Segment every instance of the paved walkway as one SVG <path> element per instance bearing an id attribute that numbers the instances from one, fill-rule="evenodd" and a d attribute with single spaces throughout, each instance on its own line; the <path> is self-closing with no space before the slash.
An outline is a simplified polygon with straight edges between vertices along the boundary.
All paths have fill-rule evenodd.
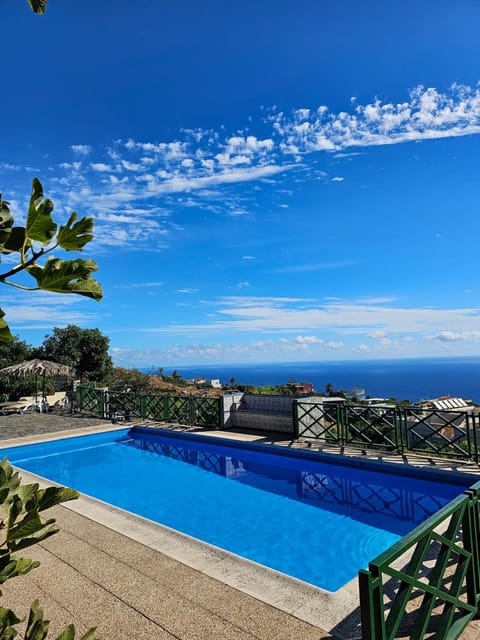
<path id="1" fill-rule="evenodd" d="M 67 623 L 74 622 L 79 633 L 95 625 L 101 640 L 314 640 L 331 637 L 317 628 L 245 594 L 158 552 L 77 514 L 62 506 L 51 510 L 61 528 L 61 532 L 33 548 L 31 554 L 43 564 L 28 576 L 12 580 L 4 585 L 3 606 L 9 605 L 18 613 L 25 610 L 25 604 L 38 597 L 52 623 L 52 639 Z"/>

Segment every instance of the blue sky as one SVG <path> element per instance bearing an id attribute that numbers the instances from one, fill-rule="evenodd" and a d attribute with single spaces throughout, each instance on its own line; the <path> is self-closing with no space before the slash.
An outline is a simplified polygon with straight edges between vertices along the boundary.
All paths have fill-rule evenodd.
<path id="1" fill-rule="evenodd" d="M 36 345 L 56 326 L 97 327 L 110 338 L 114 363 L 130 367 L 193 364 L 480 355 L 479 258 L 480 152 L 480 5 L 476 1 L 396 3 L 347 1 L 137 2 L 50 0 L 45 17 L 31 14 L 25 1 L 2 4 L 2 102 L 0 108 L 0 188 L 19 222 L 25 214 L 32 177 L 40 177 L 61 221 L 73 210 L 95 217 L 96 238 L 83 253 L 97 261 L 105 298 L 99 303 L 72 296 L 25 294 L 4 286 L 0 302 L 14 334 Z"/>

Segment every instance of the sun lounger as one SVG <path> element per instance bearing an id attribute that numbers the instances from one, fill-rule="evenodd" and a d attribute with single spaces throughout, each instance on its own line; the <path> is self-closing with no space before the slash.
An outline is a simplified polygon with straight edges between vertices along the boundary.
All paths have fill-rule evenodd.
<path id="1" fill-rule="evenodd" d="M 40 409 L 40 400 L 37 396 L 37 400 L 33 395 L 29 397 L 22 397 L 17 401 L 8 402 L 0 403 L 0 413 L 4 415 L 15 412 L 24 413 L 29 410 L 36 411 Z"/>
<path id="2" fill-rule="evenodd" d="M 46 401 L 47 405 L 47 409 L 52 410 L 50 409 L 57 408 L 65 408 L 68 403 L 68 399 L 65 391 L 61 392 L 56 392 L 53 394 L 46 395 L 45 398 L 42 398 L 42 401 Z"/>

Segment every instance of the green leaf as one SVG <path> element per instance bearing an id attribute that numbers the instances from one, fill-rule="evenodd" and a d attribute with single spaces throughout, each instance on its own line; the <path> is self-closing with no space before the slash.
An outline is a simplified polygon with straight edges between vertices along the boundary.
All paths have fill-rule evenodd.
<path id="1" fill-rule="evenodd" d="M 5 242 L 3 247 L 4 248 L 0 247 L 0 251 L 3 253 L 9 253 L 13 252 L 20 251 L 24 244 L 25 240 L 25 234 L 26 232 L 25 227 L 12 227 L 11 233 Z M 27 241 L 26 246 L 29 247 L 31 243 Z"/>
<path id="2" fill-rule="evenodd" d="M 0 584 L 4 583 L 11 578 L 28 573 L 33 569 L 38 567 L 41 564 L 37 561 L 34 561 L 29 558 L 15 558 L 10 553 L 0 559 Z"/>
<path id="3" fill-rule="evenodd" d="M 15 494 L 21 500 L 23 504 L 30 500 L 38 495 L 39 489 L 39 483 L 31 483 L 29 484 L 21 484 L 16 487 Z"/>
<path id="4" fill-rule="evenodd" d="M 100 300 L 103 296 L 100 284 L 89 275 L 98 269 L 98 265 L 92 260 L 86 260 L 80 259 L 68 261 L 64 261 L 53 258 L 49 258 L 43 267 L 39 265 L 33 265 L 27 268 L 27 271 L 37 280 L 38 288 L 58 293 L 74 293 L 95 299 Z"/>
<path id="5" fill-rule="evenodd" d="M 5 243 L 8 239 L 11 233 L 12 229 L 13 222 L 13 218 L 9 210 L 8 202 L 2 200 L 1 193 L 0 195 L 0 250 Z"/>
<path id="6" fill-rule="evenodd" d="M 75 628 L 73 624 L 69 624 L 57 638 L 56 640 L 74 640 L 75 638 Z"/>
<path id="7" fill-rule="evenodd" d="M 38 179 L 34 178 L 32 182 L 32 191 L 29 208 L 27 216 L 26 231 L 27 238 L 35 241 L 43 245 L 48 245 L 54 237 L 56 233 L 57 227 L 51 216 L 54 206 L 52 201 L 48 199 L 43 200 L 43 189 L 42 185 Z"/>
<path id="8" fill-rule="evenodd" d="M 14 340 L 14 336 L 11 333 L 7 323 L 6 322 L 3 318 L 5 314 L 0 308 L 0 341 L 5 342 L 6 342 Z"/>
<path id="9" fill-rule="evenodd" d="M 47 1 L 49 0 L 28 0 L 28 2 L 33 11 L 34 12 L 38 14 L 44 14 L 46 9 Z"/>
<path id="10" fill-rule="evenodd" d="M 81 250 L 86 244 L 92 240 L 94 223 L 93 218 L 83 217 L 81 220 L 77 221 L 77 213 L 73 212 L 65 226 L 61 226 L 57 237 L 57 241 L 60 247 L 68 251 L 77 250 Z"/>
<path id="11" fill-rule="evenodd" d="M 9 542 L 8 544 L 12 551 L 19 551 L 26 548 L 38 543 L 59 532 L 58 527 L 52 527 L 42 530 L 28 537 L 24 537 L 17 542 L 15 541 Z"/>
<path id="12" fill-rule="evenodd" d="M 28 513 L 19 523 L 9 528 L 6 537 L 7 542 L 18 540 L 27 537 L 33 536 L 43 530 L 44 524 L 38 514 L 34 512 L 33 514 Z"/>
<path id="13" fill-rule="evenodd" d="M 43 619 L 44 614 L 43 610 L 40 606 L 38 600 L 34 600 L 31 604 L 27 625 L 24 637 L 24 640 L 44 640 L 47 635 L 50 622 Z"/>
<path id="14" fill-rule="evenodd" d="M 11 610 L 7 608 L 0 607 L 0 637 L 4 640 L 9 640 L 17 635 L 15 630 L 11 626 L 21 622 L 21 619 Z"/>
<path id="15" fill-rule="evenodd" d="M 72 489 L 64 487 L 47 487 L 49 488 L 39 490 L 37 496 L 37 507 L 38 511 L 42 511 L 51 507 L 70 500 L 77 499 L 80 493 Z"/>
<path id="16" fill-rule="evenodd" d="M 92 628 L 84 634 L 80 640 L 98 640 L 98 637 L 96 633 L 96 628 Z"/>

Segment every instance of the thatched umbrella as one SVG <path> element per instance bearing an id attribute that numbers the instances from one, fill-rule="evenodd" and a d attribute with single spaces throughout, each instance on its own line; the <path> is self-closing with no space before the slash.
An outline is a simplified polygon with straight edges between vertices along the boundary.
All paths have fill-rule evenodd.
<path id="1" fill-rule="evenodd" d="M 40 374 L 43 378 L 43 396 L 45 396 L 45 378 L 47 375 L 52 376 L 66 376 L 72 374 L 73 372 L 72 368 L 66 365 L 47 360 L 35 359 L 26 361 L 0 369 L 0 375 L 11 375 L 19 377 L 24 377 L 30 375 L 35 375 L 36 381 Z M 38 387 L 36 383 L 36 397 Z"/>

